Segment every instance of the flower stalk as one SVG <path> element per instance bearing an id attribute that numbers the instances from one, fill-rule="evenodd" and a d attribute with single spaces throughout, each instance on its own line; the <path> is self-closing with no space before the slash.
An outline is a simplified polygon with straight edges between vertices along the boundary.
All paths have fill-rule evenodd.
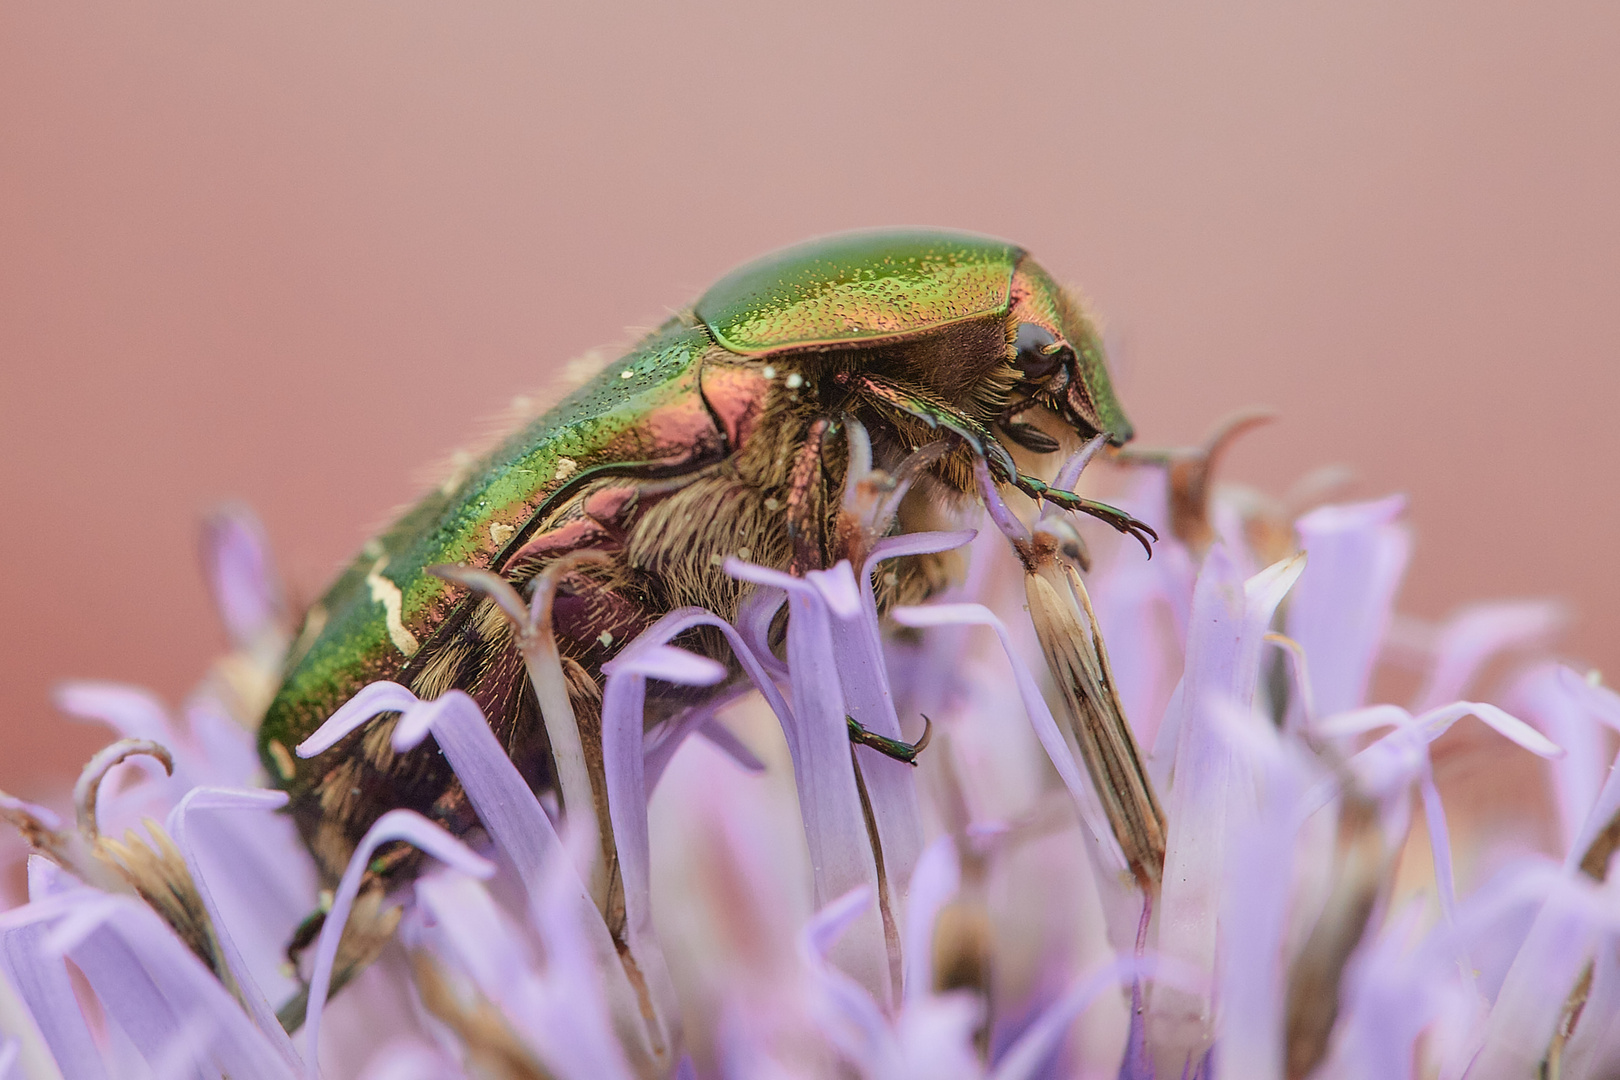
<path id="1" fill-rule="evenodd" d="M 1024 589 L 1028 609 L 1050 673 L 1063 700 L 1063 735 L 1071 753 L 1083 762 L 1133 880 L 1146 896 L 1155 895 L 1163 875 L 1166 846 L 1166 820 L 1121 703 L 1090 599 L 1075 565 L 1087 559 L 1077 532 L 1051 507 L 1044 509 L 1034 530 L 1025 528 L 1004 504 L 982 461 L 977 466 L 980 491 L 991 516 L 1010 543 L 1024 568 Z M 1054 486 L 1069 491 L 1103 441 L 1100 435 L 1074 456 L 1061 472 Z"/>

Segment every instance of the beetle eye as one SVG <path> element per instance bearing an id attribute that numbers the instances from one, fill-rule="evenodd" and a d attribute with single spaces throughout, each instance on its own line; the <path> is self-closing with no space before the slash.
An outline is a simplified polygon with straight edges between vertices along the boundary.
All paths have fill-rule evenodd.
<path id="1" fill-rule="evenodd" d="M 1071 351 L 1064 345 L 1046 328 L 1032 323 L 1022 323 L 1016 339 L 1017 360 L 1023 380 L 1031 382 L 1040 382 L 1052 375 L 1064 362 Z"/>

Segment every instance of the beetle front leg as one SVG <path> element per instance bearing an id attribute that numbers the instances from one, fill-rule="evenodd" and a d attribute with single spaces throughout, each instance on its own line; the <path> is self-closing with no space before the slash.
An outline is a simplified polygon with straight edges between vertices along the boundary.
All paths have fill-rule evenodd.
<path id="1" fill-rule="evenodd" d="M 1079 496 L 1072 492 L 1052 487 L 1039 479 L 1025 475 L 1019 475 L 1015 483 L 1019 489 L 1034 498 L 1049 502 L 1064 510 L 1083 513 L 1103 522 L 1123 534 L 1131 536 L 1140 542 L 1150 559 L 1152 555 L 1151 541 L 1158 541 L 1158 535 L 1152 527 L 1111 505 Z"/>
<path id="2" fill-rule="evenodd" d="M 933 429 L 946 431 L 958 437 L 985 461 L 996 483 L 1010 483 L 1033 498 L 1055 504 L 1062 509 L 1087 514 L 1138 540 L 1151 558 L 1151 541 L 1159 539 L 1151 527 L 1117 508 L 1052 487 L 1040 479 L 1020 472 L 1009 453 L 982 424 L 920 392 L 875 376 L 861 374 L 841 376 L 839 380 L 863 392 L 873 401 L 924 423 Z"/>

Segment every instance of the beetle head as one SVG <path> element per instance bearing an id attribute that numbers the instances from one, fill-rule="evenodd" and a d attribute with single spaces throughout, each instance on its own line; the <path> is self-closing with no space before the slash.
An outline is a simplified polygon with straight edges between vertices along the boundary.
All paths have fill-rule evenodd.
<path id="1" fill-rule="evenodd" d="M 1116 399 L 1104 359 L 1100 337 L 1078 301 L 1054 282 L 1047 273 L 1026 256 L 1013 277 L 1009 324 L 1016 368 L 1015 396 L 1035 401 L 1063 419 L 1084 439 L 1103 432 L 1112 445 L 1122 445 L 1133 436 L 1133 428 Z"/>

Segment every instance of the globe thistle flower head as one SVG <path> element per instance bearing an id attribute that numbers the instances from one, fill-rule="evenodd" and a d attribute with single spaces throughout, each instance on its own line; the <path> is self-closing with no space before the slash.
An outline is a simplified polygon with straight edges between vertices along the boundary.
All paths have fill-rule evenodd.
<path id="1" fill-rule="evenodd" d="M 252 733 L 290 640 L 263 536 L 239 510 L 212 520 L 204 559 L 233 649 L 178 712 L 135 688 L 75 683 L 59 695 L 65 711 L 110 726 L 118 739 L 86 769 L 66 815 L 6 797 L 0 811 L 31 844 L 28 900 L 0 917 L 0 1077 L 912 1077 L 1010 1080 L 1040 1077 L 1604 1077 L 1620 1069 L 1620 902 L 1609 866 L 1620 841 L 1620 784 L 1610 767 L 1620 699 L 1597 680 L 1540 657 L 1487 695 L 1475 692 L 1488 666 L 1545 646 L 1561 615 L 1549 605 L 1485 604 L 1427 629 L 1396 618 L 1395 602 L 1412 546 L 1400 498 L 1306 508 L 1217 487 L 1209 466 L 1249 419 L 1196 450 L 1140 455 L 1122 507 L 1163 536 L 1149 561 L 1135 544 L 1088 536 L 1056 506 L 1014 509 L 983 474 L 984 529 L 897 534 L 895 516 L 938 448 L 880 470 L 858 425 L 844 425 L 850 458 L 832 566 L 792 574 L 733 558 L 725 571 L 753 588 L 734 624 L 696 607 L 670 612 L 603 666 L 601 730 L 581 732 L 549 621 L 552 596 L 573 566 L 554 563 L 524 594 L 503 578 L 460 567 L 440 572 L 490 597 L 513 623 L 556 758 L 556 791 L 533 791 L 465 693 L 421 701 L 404 685 L 372 683 L 296 750 L 312 756 L 358 730 L 402 750 L 433 740 L 460 782 L 479 824 L 459 837 L 407 809 L 381 815 L 328 895 L 258 770 Z M 1466 727 L 1480 753 L 1540 762 L 1548 793 L 1547 849 L 1486 831 L 1457 811 L 1444 760 Z M 967 576 L 926 603 L 884 611 L 875 585 L 887 560 L 968 550 Z M 389 893 L 364 885 L 372 858 L 402 843 L 426 853 L 426 870 Z M 1375 665 L 1397 653 L 1421 665 L 1418 692 L 1405 702 L 1372 701 Z M 289 965 L 285 944 L 311 909 L 325 918 L 301 966 Z M 685 686 L 694 704 L 648 723 L 648 696 Z M 1071 457 L 1054 484 L 1072 490 L 1101 444 Z M 684 649 L 701 626 L 729 651 L 715 658 Z"/>

